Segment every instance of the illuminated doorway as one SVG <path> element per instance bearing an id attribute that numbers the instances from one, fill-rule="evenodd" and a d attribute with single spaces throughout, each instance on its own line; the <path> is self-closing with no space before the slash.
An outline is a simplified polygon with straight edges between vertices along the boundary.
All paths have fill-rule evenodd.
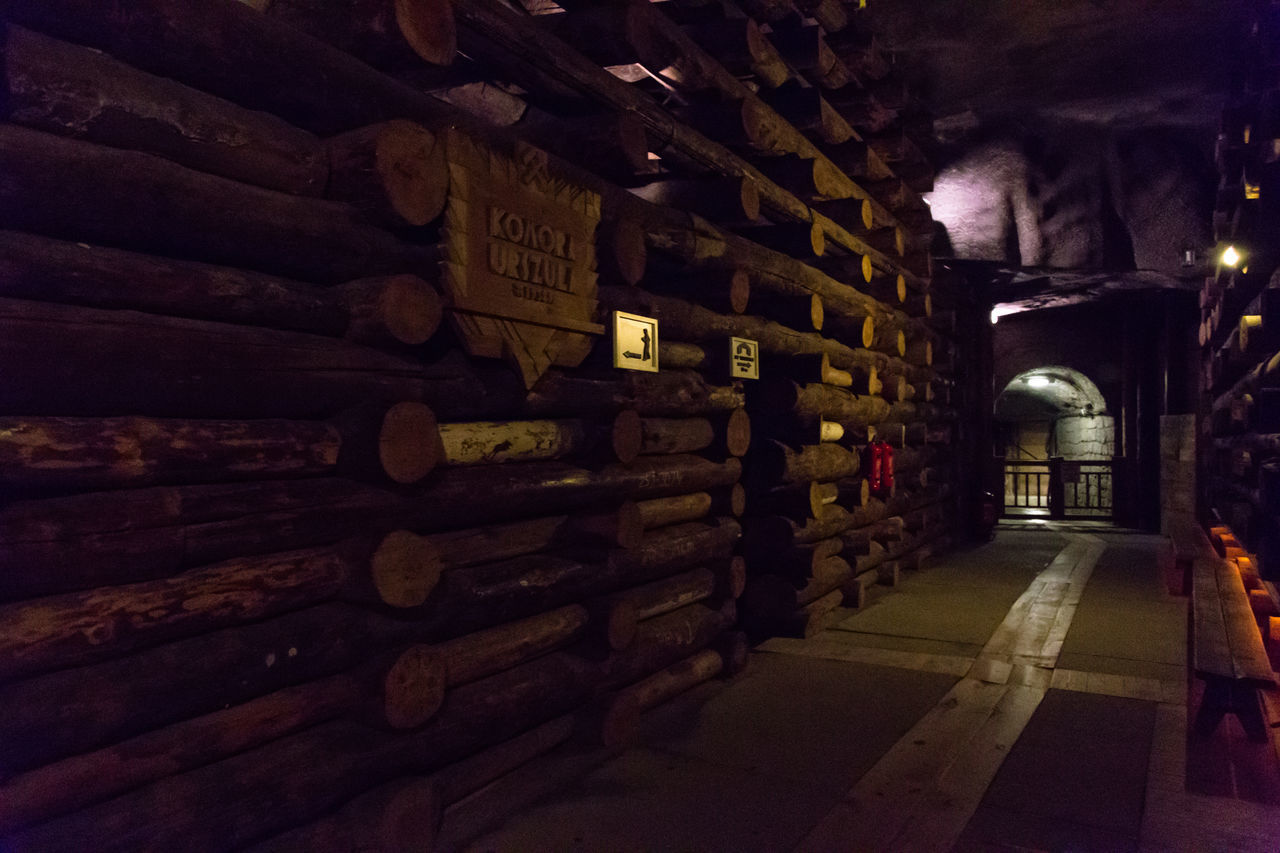
<path id="1" fill-rule="evenodd" d="M 1114 511 L 1115 422 L 1097 385 L 1079 371 L 1061 366 L 1045 366 L 1022 372 L 1008 383 L 996 400 L 997 453 L 1003 465 L 1004 515 L 1037 517 L 1111 519 Z"/>

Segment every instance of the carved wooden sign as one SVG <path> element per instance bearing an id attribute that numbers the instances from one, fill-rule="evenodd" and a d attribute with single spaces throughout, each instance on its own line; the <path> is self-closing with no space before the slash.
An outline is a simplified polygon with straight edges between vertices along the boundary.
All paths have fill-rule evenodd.
<path id="1" fill-rule="evenodd" d="M 552 365 L 576 366 L 588 355 L 594 337 L 605 330 L 593 320 L 597 299 L 595 232 L 600 219 L 600 196 L 555 175 L 544 151 L 519 143 L 514 153 L 502 152 L 451 129 L 446 146 L 451 181 L 444 225 L 443 285 L 450 307 L 450 320 L 468 352 L 473 356 L 506 358 L 516 366 L 528 388 Z"/>

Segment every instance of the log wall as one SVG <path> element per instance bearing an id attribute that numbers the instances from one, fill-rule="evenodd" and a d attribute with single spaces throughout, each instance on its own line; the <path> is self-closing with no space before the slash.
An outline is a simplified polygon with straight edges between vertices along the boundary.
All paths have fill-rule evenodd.
<path id="1" fill-rule="evenodd" d="M 1201 292 L 1202 410 L 1198 471 L 1201 510 L 1209 524 L 1227 526 L 1265 578 L 1280 579 L 1280 241 L 1275 238 L 1280 221 L 1280 173 L 1275 153 L 1280 134 L 1280 92 L 1270 71 L 1280 56 L 1275 16 L 1261 9 L 1237 56 L 1232 90 L 1224 110 L 1216 151 L 1220 180 L 1213 222 L 1219 250 L 1233 245 L 1241 257 L 1231 264 L 1219 259 L 1213 275 L 1207 277 Z"/>
<path id="2" fill-rule="evenodd" d="M 745 635 L 815 632 L 834 609 L 949 547 L 954 511 L 951 293 L 932 287 L 921 118 L 851 3 L 764 4 L 532 3 L 526 14 L 492 0 L 327 3 L 214 0 L 14 0 L 5 6 L 0 145 L 0 707 L 0 845 L 8 849 L 418 849 L 431 839 L 444 808 L 574 735 L 619 745 L 645 710 L 708 679 L 734 675 L 746 663 Z M 541 147 L 548 176 L 598 198 L 595 310 L 544 352 L 476 343 L 477 321 L 452 282 L 462 186 L 451 154 L 477 143 L 507 159 Z M 614 370 L 608 322 L 614 309 L 659 319 L 658 373 Z M 896 489 L 872 497 L 862 456 L 875 438 L 895 447 Z M 761 380 L 730 378 L 729 337 L 760 343 Z"/>

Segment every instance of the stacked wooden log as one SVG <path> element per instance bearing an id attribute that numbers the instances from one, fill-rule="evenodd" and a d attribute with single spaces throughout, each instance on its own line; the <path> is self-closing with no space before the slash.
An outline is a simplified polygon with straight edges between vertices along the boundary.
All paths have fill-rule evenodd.
<path id="1" fill-rule="evenodd" d="M 1275 25 L 1270 15 L 1260 15 L 1238 53 L 1234 88 L 1224 109 L 1216 151 L 1220 180 L 1214 223 L 1219 253 L 1215 275 L 1206 278 L 1201 294 L 1202 387 L 1206 414 L 1202 446 L 1212 450 L 1201 457 L 1203 509 L 1216 513 L 1259 559 L 1262 575 L 1273 580 L 1280 577 L 1280 268 L 1280 245 L 1275 236 L 1280 219 L 1280 185 L 1276 141 L 1280 139 L 1280 93 L 1268 71 L 1277 62 Z M 1235 257 L 1224 256 L 1228 246 Z"/>
<path id="2" fill-rule="evenodd" d="M 1263 580 L 1260 571 L 1258 554 L 1248 551 L 1229 526 L 1224 524 L 1215 524 L 1209 531 L 1210 541 L 1216 551 L 1238 574 L 1248 598 L 1249 607 L 1259 628 L 1264 644 L 1269 644 L 1272 639 L 1271 621 L 1280 616 L 1280 595 L 1275 582 Z"/>
<path id="3" fill-rule="evenodd" d="M 0 839 L 17 849 L 262 848 L 404 849 L 429 839 L 442 809 L 586 727 L 608 744 L 623 742 L 643 710 L 746 663 L 736 610 L 750 571 L 755 626 L 809 631 L 833 601 L 858 601 L 868 579 L 891 579 L 947 545 L 951 408 L 932 360 L 947 341 L 927 319 L 932 309 L 918 150 L 909 151 L 883 53 L 856 28 L 853 5 L 807 2 L 736 20 L 685 4 L 545 7 L 532 19 L 492 0 L 348 4 L 143 0 L 126 14 L 112 4 L 15 0 L 6 6 L 0 197 L 0 589 Z M 598 312 L 576 328 L 585 343 L 531 356 L 475 343 L 462 296 L 448 286 L 459 258 L 447 224 L 463 191 L 449 146 L 476 139 L 543 179 L 597 198 Z M 658 373 L 613 370 L 610 339 L 591 330 L 617 308 L 659 320 Z M 894 495 L 867 496 L 859 453 L 877 435 L 896 447 L 902 476 Z M 731 336 L 760 344 L 762 380 L 731 379 Z M 782 103 L 757 94 L 755 84 L 834 93 Z M 521 97 L 486 83 L 519 82 Z"/>

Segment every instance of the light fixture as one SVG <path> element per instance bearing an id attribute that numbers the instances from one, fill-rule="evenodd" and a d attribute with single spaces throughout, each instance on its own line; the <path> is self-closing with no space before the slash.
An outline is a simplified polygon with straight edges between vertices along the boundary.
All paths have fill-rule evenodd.
<path id="1" fill-rule="evenodd" d="M 1243 255 L 1232 245 L 1228 245 L 1223 251 L 1221 255 L 1221 262 L 1226 266 L 1234 268 L 1238 265 Z"/>
<path id="2" fill-rule="evenodd" d="M 990 324 L 995 325 L 1001 317 L 1013 314 L 1020 313 L 1022 309 L 1016 305 L 1012 304 L 997 304 L 990 310 Z"/>
<path id="3" fill-rule="evenodd" d="M 1049 386 L 1051 380 L 1046 376 L 1037 374 L 1029 377 L 1026 380 L 1029 387 L 1034 388 L 1044 388 Z"/>

